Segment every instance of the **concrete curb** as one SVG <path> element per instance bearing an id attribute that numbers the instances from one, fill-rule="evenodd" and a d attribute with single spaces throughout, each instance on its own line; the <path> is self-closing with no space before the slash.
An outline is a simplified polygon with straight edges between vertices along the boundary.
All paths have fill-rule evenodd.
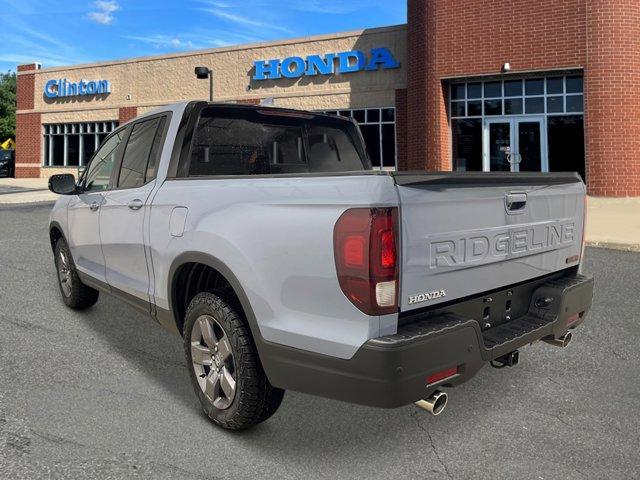
<path id="1" fill-rule="evenodd" d="M 612 242 L 602 241 L 586 241 L 586 246 L 598 248 L 610 249 L 631 252 L 640 252 L 640 244 L 629 244 Z"/>

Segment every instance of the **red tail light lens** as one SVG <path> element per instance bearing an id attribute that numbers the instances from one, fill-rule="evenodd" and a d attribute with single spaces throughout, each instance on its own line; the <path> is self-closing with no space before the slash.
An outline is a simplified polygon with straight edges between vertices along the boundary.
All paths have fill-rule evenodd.
<path id="1" fill-rule="evenodd" d="M 339 283 L 343 292 L 354 305 L 368 315 L 379 315 L 397 312 L 398 284 L 397 246 L 398 228 L 398 217 L 397 208 L 383 208 L 377 209 L 359 208 L 345 211 L 336 224 L 334 230 L 334 253 Z"/>

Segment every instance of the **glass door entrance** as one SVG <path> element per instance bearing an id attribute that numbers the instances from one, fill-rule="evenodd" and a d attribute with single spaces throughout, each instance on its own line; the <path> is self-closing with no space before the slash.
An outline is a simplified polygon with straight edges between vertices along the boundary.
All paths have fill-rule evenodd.
<path id="1" fill-rule="evenodd" d="M 548 171 L 548 160 L 545 152 L 546 146 L 543 134 L 543 126 L 544 118 L 528 116 L 527 117 L 495 118 L 485 119 L 484 126 L 483 153 L 483 171 L 509 171 L 513 172 L 526 171 Z"/>

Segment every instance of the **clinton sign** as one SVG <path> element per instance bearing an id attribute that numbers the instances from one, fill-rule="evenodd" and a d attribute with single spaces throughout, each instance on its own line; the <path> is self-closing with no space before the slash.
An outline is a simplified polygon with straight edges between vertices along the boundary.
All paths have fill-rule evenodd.
<path id="1" fill-rule="evenodd" d="M 283 78 L 299 78 L 305 76 L 330 75 L 360 72 L 371 72 L 380 70 L 397 69 L 400 65 L 388 48 L 381 47 L 372 49 L 368 55 L 362 51 L 358 50 L 320 55 L 312 55 L 305 58 L 294 56 L 283 59 L 259 60 L 254 62 L 255 70 L 253 81 L 275 80 Z"/>
<path id="2" fill-rule="evenodd" d="M 81 96 L 104 95 L 111 93 L 111 83 L 107 80 L 99 80 L 91 81 L 81 80 L 77 82 L 71 82 L 66 79 L 55 79 L 47 81 L 44 87 L 44 95 L 48 98 L 52 99 L 57 98 Z"/>

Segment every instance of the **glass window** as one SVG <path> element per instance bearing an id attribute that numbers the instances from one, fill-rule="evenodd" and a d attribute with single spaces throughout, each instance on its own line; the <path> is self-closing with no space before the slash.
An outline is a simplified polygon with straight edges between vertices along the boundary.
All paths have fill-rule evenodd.
<path id="1" fill-rule="evenodd" d="M 522 96 L 522 80 L 513 80 L 509 81 L 504 81 L 504 97 L 513 97 Z"/>
<path id="2" fill-rule="evenodd" d="M 458 100 L 465 99 L 465 84 L 453 84 L 451 90 L 451 99 L 454 100 Z"/>
<path id="3" fill-rule="evenodd" d="M 395 124 L 382 124 L 382 148 L 383 166 L 395 168 L 396 149 L 395 128 Z"/>
<path id="4" fill-rule="evenodd" d="M 525 93 L 527 96 L 532 95 L 544 95 L 544 79 L 527 79 L 525 82 Z"/>
<path id="5" fill-rule="evenodd" d="M 478 82 L 479 83 L 471 83 L 467 84 L 467 98 L 470 99 L 477 99 L 482 98 L 482 84 Z"/>
<path id="6" fill-rule="evenodd" d="M 459 101 L 455 102 L 452 102 L 452 114 L 454 117 L 458 117 L 465 116 L 465 102 L 463 101 Z"/>
<path id="7" fill-rule="evenodd" d="M 382 122 L 394 122 L 395 120 L 395 109 L 393 108 L 384 108 L 386 109 L 382 109 Z"/>
<path id="8" fill-rule="evenodd" d="M 482 171 L 482 119 L 461 119 L 452 121 L 453 166 L 454 171 Z"/>
<path id="9" fill-rule="evenodd" d="M 157 168 L 159 163 L 163 145 L 162 141 L 167 120 L 167 117 L 161 117 L 160 122 L 158 126 L 147 166 L 145 177 L 145 182 L 149 182 L 157 177 Z"/>
<path id="10" fill-rule="evenodd" d="M 366 119 L 366 112 L 363 108 L 359 110 L 354 110 L 353 113 L 353 118 L 359 123 L 364 123 Z"/>
<path id="11" fill-rule="evenodd" d="M 469 101 L 467 105 L 468 110 L 467 115 L 470 116 L 481 116 L 482 114 L 482 101 L 480 100 L 472 100 L 474 101 Z"/>
<path id="12" fill-rule="evenodd" d="M 134 124 L 126 146 L 118 178 L 118 188 L 133 188 L 141 186 L 145 184 L 145 176 L 148 162 L 151 151 L 160 119 L 156 118 Z"/>
<path id="13" fill-rule="evenodd" d="M 523 102 L 522 98 L 508 98 L 504 100 L 505 115 L 517 115 L 523 113 Z"/>
<path id="14" fill-rule="evenodd" d="M 566 111 L 574 113 L 575 112 L 582 112 L 584 107 L 583 106 L 584 100 L 582 95 L 567 95 L 566 98 Z"/>
<path id="15" fill-rule="evenodd" d="M 361 125 L 360 129 L 363 136 L 372 165 L 376 167 L 381 167 L 381 134 L 379 125 Z"/>
<path id="16" fill-rule="evenodd" d="M 497 97 L 502 97 L 502 82 L 484 82 L 484 98 Z"/>
<path id="17" fill-rule="evenodd" d="M 526 98 L 525 103 L 525 113 L 529 114 L 533 114 L 544 113 L 544 97 L 534 97 L 532 98 Z"/>
<path id="18" fill-rule="evenodd" d="M 570 94 L 571 93 L 583 93 L 583 77 L 566 77 L 566 93 Z"/>
<path id="19" fill-rule="evenodd" d="M 367 112 L 367 123 L 376 123 L 380 121 L 380 110 L 378 109 L 368 109 Z"/>
<path id="20" fill-rule="evenodd" d="M 562 113 L 564 110 L 564 97 L 560 96 L 551 96 L 547 98 L 547 113 Z"/>
<path id="21" fill-rule="evenodd" d="M 559 77 L 555 78 L 547 78 L 547 95 L 558 94 L 562 94 L 564 91 L 564 81 L 563 77 Z"/>
<path id="22" fill-rule="evenodd" d="M 94 157 L 86 173 L 84 183 L 86 191 L 103 191 L 109 188 L 110 179 L 116 160 L 117 153 L 120 145 L 123 139 L 124 129 L 111 136 L 99 150 Z"/>
<path id="23" fill-rule="evenodd" d="M 328 126 L 314 125 L 310 125 L 308 134 L 309 156 L 309 171 L 314 172 L 357 171 L 363 169 L 363 164 L 352 140 L 345 130 Z"/>
<path id="24" fill-rule="evenodd" d="M 484 109 L 485 115 L 502 115 L 502 100 L 496 99 L 498 100 L 485 100 L 484 105 Z"/>
<path id="25" fill-rule="evenodd" d="M 66 134 L 67 144 L 67 166 L 80 166 L 80 135 L 76 134 Z"/>
<path id="26" fill-rule="evenodd" d="M 553 172 L 556 171 L 576 171 L 585 179 L 584 123 L 583 115 L 568 115 L 566 116 L 553 116 L 549 117 L 547 123 L 549 170 Z"/>
<path id="27" fill-rule="evenodd" d="M 220 175 L 246 175 L 290 173 L 348 171 L 358 171 L 363 169 L 364 165 L 353 141 L 357 133 L 351 122 L 320 117 L 313 118 L 305 115 L 286 117 L 258 111 L 227 108 L 206 108 L 202 113 L 195 132 L 189 168 L 189 176 Z M 305 154 L 304 134 L 307 130 L 308 159 Z"/>

